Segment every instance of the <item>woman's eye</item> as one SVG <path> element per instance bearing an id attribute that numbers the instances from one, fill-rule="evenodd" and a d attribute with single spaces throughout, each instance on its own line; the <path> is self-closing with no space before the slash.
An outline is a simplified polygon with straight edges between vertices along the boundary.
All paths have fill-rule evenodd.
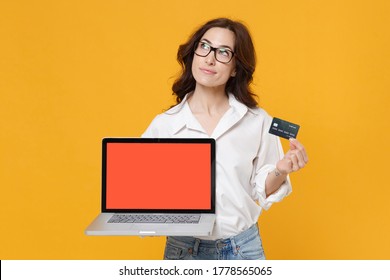
<path id="1" fill-rule="evenodd" d="M 201 48 L 205 50 L 209 50 L 210 48 L 210 46 L 209 45 L 205 43 L 201 43 Z"/>
<path id="2" fill-rule="evenodd" d="M 218 52 L 220 55 L 225 56 L 229 56 L 229 51 L 225 49 L 219 49 Z"/>

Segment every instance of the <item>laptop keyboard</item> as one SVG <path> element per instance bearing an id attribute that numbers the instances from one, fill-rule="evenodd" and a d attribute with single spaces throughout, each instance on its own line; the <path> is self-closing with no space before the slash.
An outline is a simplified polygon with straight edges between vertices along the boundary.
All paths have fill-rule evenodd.
<path id="1" fill-rule="evenodd" d="M 115 214 L 109 219 L 108 223 L 173 223 L 171 224 L 180 223 L 190 223 L 194 224 L 199 223 L 200 218 L 200 214 L 192 214 L 188 215 L 172 214 L 159 215 L 151 214 Z"/>

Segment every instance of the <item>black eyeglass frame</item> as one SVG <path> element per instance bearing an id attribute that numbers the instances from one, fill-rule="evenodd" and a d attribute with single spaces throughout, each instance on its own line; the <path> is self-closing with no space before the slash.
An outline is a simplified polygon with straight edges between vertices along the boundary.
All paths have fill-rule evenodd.
<path id="1" fill-rule="evenodd" d="M 194 54 L 201 57 L 207 57 L 213 50 L 214 54 L 214 57 L 217 61 L 221 63 L 226 64 L 230 63 L 235 55 L 235 53 L 231 50 L 227 48 L 223 48 L 213 47 L 209 44 L 206 42 L 205 42 L 200 41 L 196 43 L 194 47 Z M 229 52 L 233 54 L 232 55 L 229 61 L 225 62 L 223 62 L 217 59 L 216 54 L 216 50 L 220 50 L 218 49 L 224 49 Z M 203 43 L 209 46 L 210 48 L 209 52 L 208 53 L 204 55 L 199 55 L 201 54 L 196 53 L 196 50 L 201 43 Z"/>

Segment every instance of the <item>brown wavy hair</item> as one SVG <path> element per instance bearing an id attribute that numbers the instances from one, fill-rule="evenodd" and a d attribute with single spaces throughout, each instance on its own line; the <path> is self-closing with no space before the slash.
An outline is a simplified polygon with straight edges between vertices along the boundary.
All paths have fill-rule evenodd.
<path id="1" fill-rule="evenodd" d="M 256 56 L 254 47 L 249 30 L 243 23 L 226 18 L 218 18 L 209 21 L 196 30 L 190 37 L 187 42 L 179 46 L 177 57 L 177 62 L 182 66 L 182 71 L 180 75 L 175 81 L 172 87 L 173 95 L 176 95 L 176 102 L 179 103 L 182 101 L 186 94 L 192 92 L 195 88 L 196 82 L 192 74 L 192 63 L 194 55 L 194 50 L 196 45 L 208 30 L 215 27 L 224 28 L 232 31 L 235 35 L 235 49 L 234 49 L 236 64 L 236 75 L 228 80 L 225 89 L 226 93 L 231 93 L 235 96 L 237 100 L 249 107 L 253 108 L 257 106 L 256 95 L 251 91 L 250 86 L 253 80 L 253 74 L 255 70 L 256 62 Z"/>

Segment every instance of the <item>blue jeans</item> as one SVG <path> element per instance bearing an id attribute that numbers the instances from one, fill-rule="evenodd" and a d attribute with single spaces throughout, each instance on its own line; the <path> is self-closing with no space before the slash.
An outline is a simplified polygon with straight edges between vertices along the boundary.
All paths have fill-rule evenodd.
<path id="1" fill-rule="evenodd" d="M 192 237 L 172 236 L 167 237 L 167 240 L 164 255 L 164 260 L 254 260 L 265 259 L 264 252 L 257 224 L 255 224 L 245 231 L 237 235 L 227 239 L 211 240 L 204 240 Z"/>

